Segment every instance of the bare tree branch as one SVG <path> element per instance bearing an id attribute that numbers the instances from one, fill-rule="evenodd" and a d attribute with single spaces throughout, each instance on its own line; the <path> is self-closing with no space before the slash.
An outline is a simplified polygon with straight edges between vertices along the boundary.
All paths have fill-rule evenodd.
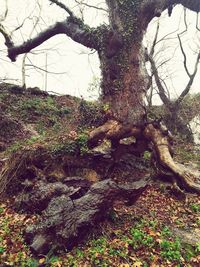
<path id="1" fill-rule="evenodd" d="M 87 6 L 88 7 L 96 9 L 101 11 L 108 12 L 108 10 L 104 8 L 92 5 L 86 3 L 82 1 L 75 0 L 76 3 L 80 5 L 80 4 L 83 5 Z"/>
<path id="2" fill-rule="evenodd" d="M 52 74 L 59 75 L 57 74 L 62 75 L 60 74 L 64 75 L 62 74 L 67 74 L 67 72 L 56 72 L 48 71 L 43 68 L 37 66 L 33 64 L 25 64 L 25 66 L 33 67 L 28 69 L 30 70 L 31 69 L 35 69 L 36 67 L 39 71 L 40 70 L 44 72 L 48 72 L 46 73 Z"/>
<path id="3" fill-rule="evenodd" d="M 199 13 L 197 13 L 196 16 L 196 28 L 199 32 L 200 30 L 200 29 L 198 25 L 199 23 Z"/>
<path id="4" fill-rule="evenodd" d="M 150 53 L 150 56 L 153 56 L 154 55 L 155 47 L 157 43 L 158 36 L 159 30 L 159 20 L 157 24 L 156 32 L 153 42 Z"/>
<path id="5" fill-rule="evenodd" d="M 188 27 L 187 22 L 187 18 L 186 14 L 187 16 L 187 11 L 185 7 L 184 9 L 184 19 L 185 29 L 180 33 L 179 34 L 179 35 L 183 35 L 186 31 L 187 33 Z"/>
<path id="6" fill-rule="evenodd" d="M 184 60 L 184 67 L 186 72 L 189 77 L 189 80 L 185 88 L 182 92 L 181 94 L 176 101 L 176 104 L 180 104 L 185 96 L 189 93 L 190 90 L 192 85 L 198 69 L 198 65 L 200 60 L 200 52 L 198 53 L 195 64 L 193 73 L 191 75 L 187 67 L 187 58 L 184 50 L 183 47 L 181 40 L 180 35 L 178 35 L 178 38 L 182 54 L 183 54 Z"/>
<path id="7" fill-rule="evenodd" d="M 5 40 L 5 44 L 8 48 L 8 49 L 12 47 L 14 46 L 12 45 L 14 45 L 10 34 L 2 24 L 0 24 L 0 33 L 2 33 L 2 36 L 3 34 Z"/>
<path id="8" fill-rule="evenodd" d="M 17 56 L 20 54 L 26 53 L 30 52 L 33 48 L 37 47 L 52 37 L 58 34 L 65 34 L 73 40 L 89 48 L 95 49 L 98 50 L 98 43 L 97 29 L 95 28 L 91 28 L 88 26 L 84 24 L 80 20 L 69 17 L 64 21 L 55 23 L 54 25 L 48 28 L 39 34 L 35 37 L 27 41 L 20 45 L 16 46 L 15 47 L 13 43 L 10 35 L 8 34 L 3 26 L 0 27 L 0 31 L 4 36 L 6 43 L 5 43 L 8 48 L 8 57 L 13 61 L 15 61 Z M 100 31 L 98 33 L 101 34 Z"/>
<path id="9" fill-rule="evenodd" d="M 170 60 L 165 60 L 165 61 L 161 63 L 159 67 L 157 67 L 153 58 L 155 50 L 155 48 L 156 44 L 161 40 L 156 40 L 158 39 L 159 27 L 159 21 L 157 24 L 156 31 L 151 49 L 150 50 L 149 55 L 147 55 L 149 61 L 151 65 L 151 75 L 149 75 L 148 87 L 146 88 L 150 88 L 152 85 L 152 78 L 154 77 L 156 84 L 158 88 L 158 93 L 161 99 L 165 105 L 169 107 L 171 102 L 170 101 L 169 97 L 167 97 L 165 90 L 165 89 L 162 84 L 161 80 L 158 73 L 158 68 L 160 67 L 168 61 Z M 164 40 L 163 37 L 162 40 Z M 146 52 L 148 53 L 147 50 Z M 152 96 L 152 93 L 151 94 Z"/>
<path id="10" fill-rule="evenodd" d="M 158 67 L 155 62 L 153 58 L 155 50 L 155 47 L 158 42 L 160 42 L 160 40 L 157 41 L 158 33 L 159 29 L 159 25 L 158 23 L 152 46 L 149 53 L 148 58 L 150 62 L 151 66 L 152 74 L 153 75 L 158 89 L 158 93 L 163 103 L 169 108 L 171 104 L 170 95 L 167 96 L 165 89 L 163 85 L 163 81 L 159 75 L 158 70 L 158 69 L 161 65 L 165 64 L 168 60 L 162 62 L 160 66 Z M 180 36 L 182 34 L 186 31 L 187 31 L 188 26 L 187 25 L 186 15 L 186 11 L 184 8 L 184 18 L 185 30 L 176 36 L 178 36 L 178 37 L 180 48 L 181 51 L 184 59 L 183 64 L 184 64 L 184 68 L 189 78 L 189 80 L 185 88 L 175 102 L 174 105 L 179 105 L 187 94 L 188 94 L 190 90 L 197 72 L 200 59 L 200 52 L 198 53 L 195 64 L 193 73 L 191 74 L 188 69 L 187 64 L 187 57 L 185 52 L 183 46 Z M 164 39 L 165 38 L 160 39 L 163 41 Z"/>
<path id="11" fill-rule="evenodd" d="M 26 88 L 26 67 L 25 69 L 26 65 L 26 60 L 28 53 L 26 53 L 23 55 L 22 64 L 22 87 Z M 33 33 L 34 33 L 34 29 L 35 30 L 37 25 L 39 22 L 41 14 L 42 8 L 38 0 L 37 4 L 39 8 L 39 14 L 36 18 L 36 20 L 30 33 L 29 38 L 31 38 Z"/>
<path id="12" fill-rule="evenodd" d="M 168 107 L 171 105 L 171 102 L 167 96 L 165 92 L 165 89 L 162 84 L 159 76 L 157 66 L 156 68 L 155 62 L 152 56 L 150 54 L 149 59 L 151 65 L 152 73 L 154 77 L 157 87 L 158 87 L 159 95 L 163 103 Z"/>
<path id="13" fill-rule="evenodd" d="M 179 43 L 182 54 L 183 55 L 184 61 L 183 60 L 185 70 L 188 76 L 191 77 L 191 75 L 187 67 L 187 58 L 185 53 L 183 47 L 179 33 L 177 36 L 178 36 Z"/>
<path id="14" fill-rule="evenodd" d="M 52 3 L 53 5 L 53 3 L 57 5 L 61 8 L 65 10 L 71 17 L 74 17 L 74 15 L 72 11 L 65 5 L 59 1 L 55 0 L 48 0 Z"/>
<path id="15" fill-rule="evenodd" d="M 5 39 L 5 44 L 8 49 L 8 57 L 13 61 L 15 61 L 18 55 L 30 52 L 31 50 L 45 42 L 45 41 L 58 34 L 65 34 L 73 40 L 89 48 L 93 49 L 98 50 L 100 45 L 99 40 L 102 33 L 100 27 L 96 28 L 92 28 L 87 25 L 83 23 L 83 21 L 77 18 L 69 8 L 59 1 L 55 0 L 48 0 L 51 2 L 56 4 L 67 11 L 69 15 L 66 20 L 56 23 L 40 33 L 36 36 L 26 41 L 20 45 L 15 46 L 12 40 L 12 36 L 8 32 L 3 25 L 0 24 L 0 31 L 3 35 Z M 104 31 L 105 33 L 105 28 Z"/>
<path id="16" fill-rule="evenodd" d="M 5 0 L 5 10 L 4 14 L 0 17 L 0 22 L 4 21 L 6 19 L 8 12 L 8 5 L 7 0 Z"/>
<path id="17" fill-rule="evenodd" d="M 190 74 L 190 78 L 188 82 L 188 83 L 185 88 L 182 92 L 181 94 L 176 101 L 176 104 L 180 104 L 184 98 L 189 92 L 193 83 L 195 77 L 197 72 L 200 59 L 200 51 L 197 56 L 195 65 L 194 70 L 192 74 Z"/>

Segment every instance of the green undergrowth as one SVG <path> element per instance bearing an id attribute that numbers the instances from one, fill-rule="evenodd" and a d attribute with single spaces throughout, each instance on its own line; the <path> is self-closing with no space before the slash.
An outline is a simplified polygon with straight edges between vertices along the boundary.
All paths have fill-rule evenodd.
<path id="1" fill-rule="evenodd" d="M 88 137 L 88 133 L 85 131 L 81 132 L 77 132 L 73 131 L 74 136 L 71 136 L 71 132 L 68 134 L 63 133 L 63 134 L 51 136 L 51 137 L 45 135 L 37 136 L 33 136 L 30 138 L 22 141 L 18 141 L 14 143 L 8 147 L 5 153 L 8 154 L 14 153 L 21 150 L 25 149 L 31 149 L 35 150 L 37 147 L 41 148 L 41 147 L 46 150 L 46 152 L 56 156 L 69 155 L 83 155 L 89 152 L 88 145 L 87 147 Z"/>
<path id="2" fill-rule="evenodd" d="M 0 97 L 0 110 L 9 117 L 24 124 L 24 129 L 21 129 L 14 141 L 11 139 L 6 151 L 7 154 L 13 153 L 24 148 L 38 145 L 42 145 L 54 154 L 61 154 L 65 153 L 72 154 L 84 154 L 88 151 L 87 144 L 88 136 L 87 129 L 94 127 L 103 123 L 103 116 L 107 108 L 98 104 L 97 102 L 88 102 L 84 100 L 69 96 L 53 96 L 41 91 L 37 88 L 33 88 L 26 90 L 18 86 L 6 84 L 1 84 Z M 11 129 L 10 135 L 17 129 Z M 30 133 L 30 128 L 32 132 Z"/>
<path id="3" fill-rule="evenodd" d="M 129 220 L 128 226 L 123 220 L 119 218 L 113 222 L 113 229 L 95 237 L 91 235 L 87 242 L 81 246 L 75 248 L 70 252 L 63 253 L 63 251 L 54 256 L 51 252 L 46 256 L 41 255 L 39 258 L 34 258 L 30 253 L 27 246 L 23 240 L 21 231 L 10 240 L 8 236 L 12 234 L 13 230 L 20 229 L 23 218 L 20 214 L 14 224 L 9 220 L 12 218 L 1 218 L 0 223 L 1 227 L 0 250 L 0 266 L 32 267 L 47 266 L 52 267 L 61 266 L 70 267 L 89 266 L 94 267 L 125 266 L 142 266 L 146 267 L 150 266 L 154 263 L 158 264 L 157 266 L 174 266 L 178 267 L 185 266 L 194 266 L 189 264 L 190 260 L 194 257 L 198 256 L 200 252 L 200 243 L 197 243 L 196 246 L 181 243 L 181 240 L 175 237 L 168 226 L 161 223 L 157 220 L 150 220 L 133 217 Z M 13 247 L 11 251 L 7 250 L 7 245 L 11 242 Z M 0 212 L 4 213 L 4 207 L 1 207 Z"/>
<path id="4" fill-rule="evenodd" d="M 40 133 L 45 130 L 45 128 L 53 127 L 65 116 L 69 117 L 72 112 L 71 108 L 63 107 L 59 107 L 52 96 L 43 97 L 39 96 L 31 96 L 24 95 L 20 96 L 12 95 L 8 95 L 6 102 L 5 112 L 15 118 L 19 119 L 25 123 L 36 123 L 36 129 Z"/>
<path id="5" fill-rule="evenodd" d="M 148 267 L 156 266 L 169 267 L 195 267 L 200 265 L 200 242 L 193 245 L 183 243 L 181 238 L 175 235 L 173 229 L 185 230 L 190 229 L 194 232 L 200 225 L 200 214 L 199 197 L 194 195 L 190 195 L 188 201 L 180 201 L 170 195 L 154 185 L 149 187 L 140 197 L 134 205 L 126 207 L 123 203 L 116 204 L 113 209 L 109 214 L 107 221 L 97 226 L 84 242 L 70 251 L 61 250 L 54 254 L 51 250 L 47 256 L 41 255 L 38 258 L 33 256 L 23 238 L 24 229 L 36 219 L 30 215 L 18 214 L 12 208 L 12 202 L 5 202 L 0 205 L 0 267 L 12 266 L 19 267 L 97 267 L 105 266 L 103 267 Z"/>
<path id="6" fill-rule="evenodd" d="M 20 121 L 24 126 L 16 136 L 15 140 L 11 139 L 7 148 L 7 154 L 15 152 L 26 147 L 30 147 L 39 144 L 46 147 L 50 151 L 55 154 L 61 154 L 65 153 L 74 154 L 78 153 L 82 155 L 88 151 L 87 145 L 88 135 L 87 133 L 90 128 L 96 127 L 104 122 L 106 113 L 108 108 L 106 105 L 101 105 L 97 102 L 88 102 L 84 100 L 69 96 L 53 96 L 41 91 L 37 88 L 34 88 L 26 90 L 18 86 L 6 85 L 3 88 L 0 84 L 1 89 L 0 92 L 0 111 L 16 121 Z M 12 137 L 12 132 L 16 130 L 11 128 L 10 134 Z"/>
<path id="7" fill-rule="evenodd" d="M 115 231 L 112 233 L 112 237 L 104 235 L 96 239 L 90 240 L 87 245 L 88 245 L 86 252 L 76 248 L 73 252 L 73 256 L 68 259 L 69 263 L 73 266 L 79 266 L 79 261 L 87 262 L 94 266 L 114 266 L 114 262 L 118 261 L 122 264 L 129 264 L 125 266 L 132 266 L 136 262 L 140 262 L 140 266 L 150 266 L 155 259 L 157 253 L 160 257 L 160 263 L 175 263 L 177 267 L 182 265 L 184 263 L 189 262 L 191 258 L 197 256 L 200 251 L 200 243 L 195 246 L 181 244 L 180 240 L 174 236 L 168 227 L 157 222 L 159 221 L 147 221 L 142 219 L 137 222 L 133 223 L 132 227 L 129 228 L 124 231 L 122 230 Z M 142 255 L 144 251 L 150 256 L 142 259 L 138 255 Z"/>

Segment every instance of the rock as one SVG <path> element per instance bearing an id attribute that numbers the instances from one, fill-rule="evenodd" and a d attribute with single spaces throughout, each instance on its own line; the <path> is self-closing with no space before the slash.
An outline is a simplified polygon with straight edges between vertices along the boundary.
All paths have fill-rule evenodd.
<path id="1" fill-rule="evenodd" d="M 198 229 L 185 229 L 173 228 L 172 231 L 176 237 L 177 235 L 178 239 L 179 237 L 182 244 L 183 243 L 189 244 L 193 246 L 196 246 L 197 242 L 198 244 L 200 240 L 200 230 Z"/>

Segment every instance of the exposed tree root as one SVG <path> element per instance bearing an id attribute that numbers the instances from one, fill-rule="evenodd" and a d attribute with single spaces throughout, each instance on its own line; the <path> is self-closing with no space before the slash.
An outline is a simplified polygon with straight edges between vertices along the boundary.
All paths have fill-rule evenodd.
<path id="1" fill-rule="evenodd" d="M 94 147 L 100 144 L 103 140 L 103 139 L 107 139 L 113 141 L 117 141 L 123 138 L 134 136 L 134 137 L 138 137 L 140 136 L 142 132 L 140 128 L 138 127 L 132 127 L 134 126 L 127 124 L 128 125 L 124 125 L 120 123 L 115 120 L 109 120 L 103 125 L 97 128 L 90 133 L 88 145 L 91 147 Z"/>
<path id="2" fill-rule="evenodd" d="M 113 172 L 120 162 L 123 155 L 127 153 L 132 158 L 129 154 L 142 155 L 145 150 L 152 150 L 155 155 L 159 169 L 172 176 L 171 180 L 176 194 L 183 196 L 184 192 L 180 189 L 184 189 L 200 193 L 200 184 L 196 183 L 194 175 L 189 172 L 182 166 L 174 162 L 171 153 L 168 133 L 161 128 L 159 122 L 155 123 L 149 123 L 142 127 L 134 127 L 131 125 L 125 125 L 113 120 L 107 122 L 102 126 L 97 128 L 90 134 L 89 147 L 95 147 L 105 139 L 110 140 L 112 144 L 111 155 L 105 158 L 103 157 L 96 160 L 95 155 L 89 154 L 84 157 L 80 156 L 69 159 L 66 155 L 56 159 L 47 151 L 39 146 L 16 153 L 8 160 L 2 171 L 0 179 L 0 194 L 6 191 L 11 193 L 13 188 L 18 191 L 18 196 L 15 201 L 17 207 L 28 212 L 34 212 L 42 214 L 39 222 L 33 226 L 29 227 L 26 232 L 26 238 L 32 249 L 37 254 L 45 253 L 54 247 L 63 246 L 70 248 L 82 239 L 95 224 L 104 219 L 107 213 L 112 207 L 114 201 L 122 198 L 132 204 L 146 187 L 149 183 L 149 179 L 145 179 L 144 175 L 138 182 L 138 178 L 131 182 L 131 176 L 129 172 L 128 179 L 123 183 L 117 183 L 111 179 Z M 82 168 L 89 166 L 99 174 L 101 180 L 93 181 L 89 181 L 82 177 L 73 177 L 73 174 L 69 175 L 68 169 L 77 169 L 79 165 Z M 56 167 L 60 172 L 58 180 L 52 180 L 52 172 Z M 128 137 L 134 137 L 130 143 L 126 144 L 121 141 Z"/>
<path id="3" fill-rule="evenodd" d="M 168 138 L 169 137 L 161 133 L 160 129 L 155 128 L 152 124 L 150 124 L 146 126 L 144 133 L 145 137 L 150 141 L 153 142 L 154 148 L 158 159 L 161 166 L 165 168 L 169 171 L 174 175 L 178 185 L 184 188 L 184 189 L 198 193 L 200 193 L 200 183 L 199 183 L 194 180 L 198 179 L 182 165 L 179 164 L 174 161 L 170 152 L 169 146 L 170 147 Z"/>
<path id="4" fill-rule="evenodd" d="M 116 144 L 116 153 L 120 148 L 119 140 L 128 137 L 133 136 L 137 139 L 135 144 L 137 144 L 138 140 L 145 140 L 151 144 L 151 148 L 154 152 L 158 161 L 157 163 L 159 164 L 161 168 L 165 168 L 169 172 L 171 172 L 173 184 L 177 191 L 179 187 L 184 189 L 193 192 L 200 193 L 200 183 L 195 180 L 199 179 L 196 177 L 182 165 L 175 163 L 172 157 L 171 147 L 170 143 L 171 137 L 166 130 L 162 130 L 160 124 L 150 123 L 143 127 L 134 127 L 130 125 L 123 125 L 115 121 L 108 121 L 106 124 L 94 130 L 90 135 L 90 139 L 89 144 L 91 143 L 93 146 L 98 144 L 99 137 L 108 139 L 112 141 Z M 141 153 L 148 149 L 148 145 L 141 147 L 139 144 L 138 149 Z M 135 148 L 131 150 L 131 146 L 126 150 L 130 153 L 136 154 L 136 146 L 131 145 Z M 115 151 L 112 153 L 115 154 Z M 123 151 L 123 149 L 120 150 Z"/>

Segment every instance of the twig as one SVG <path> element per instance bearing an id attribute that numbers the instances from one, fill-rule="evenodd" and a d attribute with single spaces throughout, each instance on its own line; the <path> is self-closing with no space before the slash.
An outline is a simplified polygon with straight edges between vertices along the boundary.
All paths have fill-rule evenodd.
<path id="1" fill-rule="evenodd" d="M 81 2 L 77 0 L 75 0 L 76 3 L 80 5 L 80 4 L 83 5 L 87 6 L 88 7 L 96 9 L 101 11 L 108 12 L 108 10 L 101 7 L 99 7 L 92 5 L 86 3 L 81 1 Z"/>

